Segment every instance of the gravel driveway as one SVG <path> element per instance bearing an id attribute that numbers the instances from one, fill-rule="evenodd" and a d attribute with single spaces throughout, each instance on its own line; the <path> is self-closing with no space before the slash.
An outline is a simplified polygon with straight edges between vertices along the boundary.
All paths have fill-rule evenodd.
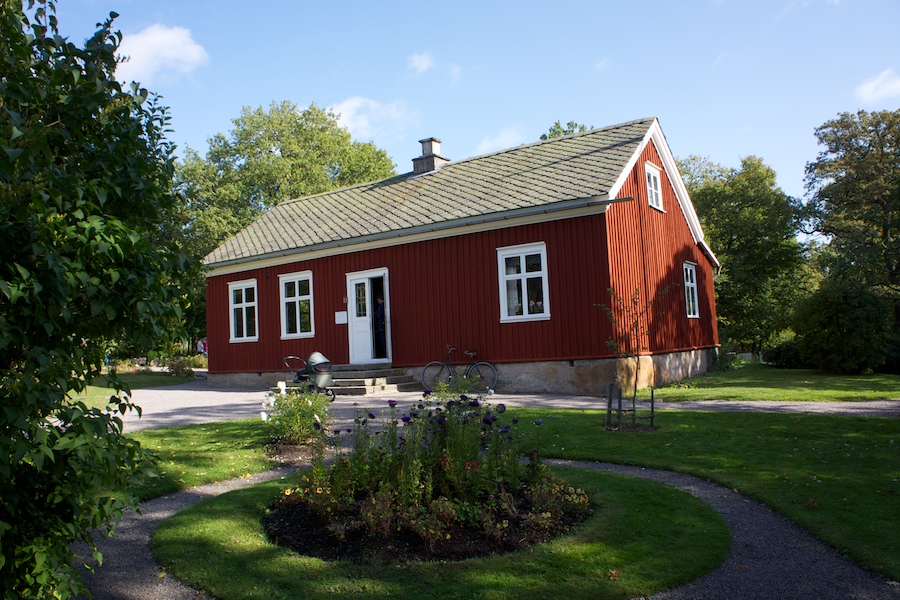
<path id="1" fill-rule="evenodd" d="M 900 586 L 855 565 L 770 509 L 729 490 L 693 477 L 664 471 L 598 463 L 547 460 L 552 464 L 565 464 L 615 472 L 653 480 L 679 487 L 709 503 L 726 521 L 734 536 L 727 558 L 717 570 L 685 586 L 657 594 L 653 599 L 815 599 L 900 600 Z M 174 600 L 204 598 L 204 594 L 183 585 L 157 566 L 149 549 L 149 536 L 157 524 L 185 507 L 212 496 L 287 474 L 288 468 L 242 479 L 206 485 L 144 503 L 141 515 L 130 514 L 117 528 L 114 538 L 100 542 L 105 564 L 93 574 L 85 573 L 85 581 L 96 600 Z M 134 397 L 144 416 L 128 415 L 125 420 L 126 431 L 165 426 L 255 417 L 259 415 L 267 392 L 209 388 L 203 380 L 177 386 L 135 390 Z M 900 417 L 900 399 L 872 402 L 812 403 L 766 402 L 697 402 L 658 405 L 659 410 L 706 410 L 772 412 L 803 412 Z M 388 399 L 396 399 L 400 408 L 418 401 L 421 395 L 414 392 L 361 398 L 339 397 L 332 406 L 336 422 L 350 425 L 358 409 L 386 408 Z M 492 401 L 512 406 L 541 406 L 549 408 L 602 408 L 598 399 L 587 397 L 552 397 L 540 395 L 497 395 Z"/>

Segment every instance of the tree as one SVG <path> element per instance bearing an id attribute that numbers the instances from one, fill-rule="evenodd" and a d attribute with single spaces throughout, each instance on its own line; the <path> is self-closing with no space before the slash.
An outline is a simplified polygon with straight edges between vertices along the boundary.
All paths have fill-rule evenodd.
<path id="1" fill-rule="evenodd" d="M 287 101 L 271 104 L 269 110 L 244 108 L 227 136 L 220 133 L 209 139 L 209 149 L 205 158 L 189 147 L 176 173 L 176 184 L 184 200 L 180 213 L 170 226 L 170 234 L 181 241 L 191 254 L 200 259 L 228 238 L 250 223 L 265 210 L 281 201 L 315 194 L 346 186 L 382 179 L 395 174 L 393 163 L 386 153 L 371 143 L 354 142 L 349 131 L 339 125 L 336 115 L 313 104 L 302 110 Z M 192 306 L 188 313 L 189 326 L 198 337 L 205 328 L 205 285 L 201 276 L 192 285 Z"/>
<path id="2" fill-rule="evenodd" d="M 799 304 L 796 311 L 794 326 L 798 339 L 801 354 L 808 363 L 825 372 L 843 374 L 858 374 L 883 366 L 888 352 L 890 312 L 888 303 L 883 299 L 875 297 L 870 291 L 838 277 L 830 277 L 824 281 L 818 290 Z"/>
<path id="3" fill-rule="evenodd" d="M 549 139 L 586 131 L 594 127 L 589 128 L 585 125 L 570 121 L 563 127 L 560 121 L 558 119 L 551 127 L 547 133 L 540 136 L 540 140 L 547 140 Z"/>
<path id="4" fill-rule="evenodd" d="M 815 162 L 808 163 L 806 169 L 806 186 L 809 196 L 806 206 L 807 223 L 811 231 L 826 236 L 835 259 L 830 265 L 832 269 L 862 283 L 876 295 L 900 301 L 900 110 L 894 111 L 843 113 L 816 129 L 815 134 L 822 148 Z"/>
<path id="5" fill-rule="evenodd" d="M 137 506 L 132 487 L 152 470 L 140 445 L 122 434 L 122 415 L 136 406 L 116 378 L 107 409 L 88 409 L 76 395 L 100 375 L 107 341 L 128 336 L 147 347 L 177 333 L 182 279 L 191 266 L 170 244 L 160 243 L 161 227 L 174 207 L 172 146 L 164 138 L 169 123 L 165 107 L 136 84 L 126 91 L 115 81 L 116 53 L 122 36 L 111 29 L 115 13 L 79 48 L 60 35 L 53 2 L 0 2 L 0 229 L 4 242 L 0 250 L 0 573 L 0 595 L 5 598 L 70 597 L 81 589 L 72 542 L 83 541 L 97 551 L 91 533 L 110 531 L 126 509 Z"/>
<path id="6" fill-rule="evenodd" d="M 777 188 L 775 172 L 759 158 L 752 156 L 744 158 L 739 169 L 728 169 L 693 156 L 679 163 L 679 169 L 688 175 L 686 182 L 709 243 L 722 265 L 722 270 L 715 282 L 717 311 L 721 328 L 731 341 L 745 345 L 753 352 L 759 352 L 764 344 L 775 334 L 789 326 L 793 305 L 805 291 L 807 273 L 803 267 L 804 247 L 795 239 L 799 228 L 799 203 Z"/>

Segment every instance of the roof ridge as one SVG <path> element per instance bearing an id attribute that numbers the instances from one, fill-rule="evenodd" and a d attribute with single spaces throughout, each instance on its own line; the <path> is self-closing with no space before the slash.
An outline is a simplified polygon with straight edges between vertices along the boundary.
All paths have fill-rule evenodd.
<path id="1" fill-rule="evenodd" d="M 650 116 L 612 125 L 588 130 L 542 140 L 533 141 L 502 149 L 450 162 L 442 168 L 454 164 L 458 164 L 467 162 L 535 146 L 552 143 L 556 143 L 561 141 L 626 127 L 639 123 L 656 121 L 656 117 Z"/>

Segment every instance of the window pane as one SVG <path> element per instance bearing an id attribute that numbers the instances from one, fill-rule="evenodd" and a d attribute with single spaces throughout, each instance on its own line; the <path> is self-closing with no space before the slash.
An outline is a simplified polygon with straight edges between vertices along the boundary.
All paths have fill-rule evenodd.
<path id="1" fill-rule="evenodd" d="M 513 257 L 505 257 L 505 265 L 506 269 L 505 271 L 507 275 L 517 274 L 521 273 L 520 256 L 515 256 Z"/>
<path id="2" fill-rule="evenodd" d="M 243 309 L 239 308 L 235 308 L 233 311 L 233 321 L 234 327 L 233 338 L 237 339 L 244 337 Z"/>
<path id="3" fill-rule="evenodd" d="M 284 283 L 284 298 L 292 298 L 296 296 L 296 283 L 293 281 L 288 281 Z"/>
<path id="4" fill-rule="evenodd" d="M 247 303 L 251 303 L 255 302 L 255 288 L 251 287 L 247 287 L 244 292 L 245 296 L 245 300 Z"/>
<path id="5" fill-rule="evenodd" d="M 520 279 L 516 279 L 506 282 L 507 310 L 507 315 L 509 316 L 522 315 L 522 283 Z"/>
<path id="6" fill-rule="evenodd" d="M 364 283 L 357 283 L 355 286 L 356 317 L 363 317 L 367 316 L 366 293 L 366 287 Z"/>
<path id="7" fill-rule="evenodd" d="M 298 289 L 299 287 L 298 295 L 303 296 L 308 296 L 310 292 L 309 287 L 309 279 L 298 280 Z"/>
<path id="8" fill-rule="evenodd" d="M 250 306 L 245 309 L 246 321 L 246 327 L 247 337 L 256 337 L 256 322 L 255 307 Z"/>
<path id="9" fill-rule="evenodd" d="M 539 272 L 542 270 L 541 255 L 539 254 L 532 254 L 525 257 L 526 265 L 526 272 Z"/>
<path id="10" fill-rule="evenodd" d="M 232 304 L 243 304 L 243 289 L 234 289 L 232 292 L 233 296 L 232 300 Z"/>
<path id="11" fill-rule="evenodd" d="M 285 304 L 285 334 L 294 334 L 298 333 L 297 306 L 296 302 L 289 302 Z"/>
<path id="12" fill-rule="evenodd" d="M 543 282 L 542 278 L 528 278 L 527 283 L 528 307 L 527 314 L 542 314 L 544 311 L 544 305 Z"/>
<path id="13" fill-rule="evenodd" d="M 311 332 L 311 319 L 310 300 L 302 300 L 299 302 L 300 324 L 300 332 L 307 333 Z"/>

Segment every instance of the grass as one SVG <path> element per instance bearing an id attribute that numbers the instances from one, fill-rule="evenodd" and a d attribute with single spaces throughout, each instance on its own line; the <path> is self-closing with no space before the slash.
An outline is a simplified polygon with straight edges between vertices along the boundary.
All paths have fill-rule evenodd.
<path id="1" fill-rule="evenodd" d="M 710 480 L 760 500 L 864 566 L 897 581 L 900 577 L 900 419 L 793 414 L 682 412 L 657 413 L 658 430 L 645 433 L 607 432 L 603 427 L 604 411 L 510 409 L 511 413 L 530 423 L 542 418 L 541 427 L 531 427 L 524 448 L 540 447 L 543 456 L 631 464 L 677 471 Z"/>
<path id="2" fill-rule="evenodd" d="M 681 564 L 674 545 L 693 532 L 688 528 L 668 529 L 667 521 L 687 517 L 694 509 L 678 494 L 652 483 L 569 469 L 563 476 L 589 491 L 601 509 L 580 533 L 531 552 L 466 562 L 374 569 L 307 558 L 266 543 L 259 527 L 259 517 L 273 495 L 288 482 L 273 482 L 217 498 L 184 511 L 160 527 L 152 540 L 159 559 L 180 578 L 223 597 L 426 596 L 499 598 L 514 597 L 634 597 L 691 579 L 708 568 L 707 556 L 699 555 Z M 604 414 L 596 410 L 508 409 L 523 425 L 541 419 L 541 427 L 528 427 L 523 449 L 541 448 L 542 456 L 632 464 L 678 471 L 708 479 L 762 501 L 862 565 L 897 581 L 900 575 L 900 419 L 764 413 L 670 412 L 658 414 L 656 431 L 644 433 L 607 432 L 602 426 Z M 262 422 L 254 420 L 135 433 L 167 460 L 164 485 L 148 496 L 266 468 Z M 659 392 L 669 401 L 703 398 L 801 400 L 862 400 L 900 396 L 897 377 L 830 377 L 807 371 L 785 371 L 750 364 L 740 370 L 711 374 Z M 718 517 L 708 513 L 696 527 L 707 527 L 702 542 L 694 539 L 686 544 L 718 553 Z M 214 473 L 208 465 L 218 462 L 224 468 Z M 610 579 L 610 570 L 615 570 L 619 580 Z M 698 392 L 693 398 L 677 393 Z"/>
<path id="3" fill-rule="evenodd" d="M 128 385 L 132 390 L 145 388 L 177 385 L 195 380 L 193 376 L 175 376 L 164 373 L 119 373 L 119 379 Z M 89 385 L 85 391 L 78 397 L 89 407 L 104 408 L 109 402 L 110 397 L 115 393 L 113 389 L 104 385 Z M 105 377 L 94 381 L 103 384 Z"/>
<path id="4" fill-rule="evenodd" d="M 270 469 L 277 465 L 265 455 L 264 447 L 268 440 L 263 423 L 259 418 L 207 424 L 144 430 L 129 435 L 140 442 L 143 447 L 153 452 L 158 460 L 159 477 L 138 491 L 142 499 L 148 499 L 204 484 L 231 479 Z"/>
<path id="5" fill-rule="evenodd" d="M 660 387 L 655 390 L 655 399 L 670 402 L 701 400 L 723 400 L 746 401 L 768 400 L 775 401 L 858 401 L 900 398 L 900 376 L 881 374 L 853 376 L 828 375 L 805 369 L 781 369 L 758 363 L 748 364 L 733 370 L 709 373 Z M 649 390 L 639 392 L 640 399 L 649 399 Z"/>
<path id="6" fill-rule="evenodd" d="M 152 546 L 158 561 L 175 575 L 195 587 L 222 599 L 323 598 L 440 598 L 541 599 L 549 597 L 586 598 L 633 598 L 685 583 L 719 565 L 726 552 L 731 538 L 723 521 L 709 506 L 683 491 L 656 483 L 592 471 L 560 468 L 557 472 L 571 483 L 586 490 L 597 507 L 594 516 L 571 535 L 539 546 L 531 551 L 453 562 L 383 565 L 363 565 L 319 560 L 267 543 L 259 520 L 269 502 L 290 482 L 269 482 L 220 496 L 190 507 L 162 523 L 153 534 Z"/>

